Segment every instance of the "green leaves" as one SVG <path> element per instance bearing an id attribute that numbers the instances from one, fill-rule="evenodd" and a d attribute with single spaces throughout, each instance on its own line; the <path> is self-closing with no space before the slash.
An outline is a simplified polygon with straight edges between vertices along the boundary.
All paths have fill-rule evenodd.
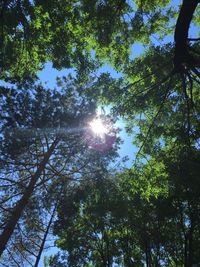
<path id="1" fill-rule="evenodd" d="M 31 208 L 35 211 L 36 216 L 40 216 L 39 211 L 50 207 L 57 197 L 56 190 L 63 188 L 59 196 L 62 201 L 57 208 L 58 218 L 54 228 L 58 236 L 57 245 L 68 253 L 65 260 L 59 255 L 50 258 L 48 264 L 52 266 L 64 266 L 68 260 L 69 266 L 144 266 L 144 261 L 147 266 L 190 266 L 200 262 L 198 253 L 194 248 L 199 248 L 199 137 L 199 96 L 198 43 L 188 45 L 189 54 L 196 64 L 181 59 L 181 71 L 174 71 L 173 61 L 174 49 L 172 45 L 162 43 L 173 30 L 179 7 L 168 1 L 114 1 L 72 0 L 67 3 L 63 0 L 55 1 L 3 1 L 1 5 L 0 58 L 0 79 L 14 83 L 17 88 L 1 88 L 1 141 L 2 160 L 1 167 L 4 172 L 2 203 L 7 203 L 2 217 L 5 221 L 9 210 L 25 189 L 53 137 L 58 134 L 61 140 L 46 169 L 38 181 L 35 194 L 23 222 L 30 229 L 36 227 L 35 223 L 31 218 Z M 133 135 L 133 141 L 139 149 L 132 170 L 124 170 L 117 174 L 109 174 L 109 179 L 104 177 L 108 175 L 108 167 L 112 158 L 116 154 L 114 149 L 101 157 L 97 152 L 88 150 L 84 141 L 83 130 L 86 122 L 95 111 L 96 103 L 112 105 L 114 113 L 126 119 L 128 132 Z M 54 67 L 58 69 L 74 67 L 77 72 L 75 80 L 70 76 L 59 80 L 57 90 L 48 90 L 39 85 L 30 87 L 46 61 L 52 61 Z M 89 74 L 107 62 L 117 71 L 120 71 L 122 78 L 116 79 L 105 73 L 93 78 Z M 144 53 L 135 59 L 132 47 L 136 42 L 145 46 Z M 194 15 L 194 23 L 199 23 L 198 14 Z M 12 201 L 6 198 L 7 194 L 11 194 Z M 17 243 L 22 253 L 22 244 Z M 42 195 L 42 207 L 39 200 Z"/>
<path id="2" fill-rule="evenodd" d="M 162 24 L 162 36 L 165 32 L 165 29 L 169 22 L 168 20 L 172 15 L 168 9 L 163 13 L 158 11 L 165 6 L 168 7 L 169 1 L 164 1 L 162 4 L 155 1 L 150 4 L 146 2 L 142 3 L 129 3 L 125 1 L 116 2 L 112 0 L 106 1 L 92 1 L 88 0 L 78 1 L 70 1 L 67 6 L 65 1 L 62 0 L 58 2 L 52 1 L 39 1 L 31 2 L 17 1 L 11 5 L 5 3 L 2 7 L 2 21 L 1 41 L 0 45 L 1 49 L 1 60 L 0 64 L 1 72 L 1 79 L 26 79 L 30 76 L 32 77 L 42 68 L 44 63 L 48 61 L 52 61 L 54 67 L 60 69 L 74 67 L 81 73 L 86 68 L 90 71 L 99 67 L 99 63 L 108 62 L 114 66 L 117 70 L 123 70 L 128 65 L 131 48 L 134 42 L 147 43 L 151 43 L 150 38 L 153 33 L 159 33 Z M 95 51 L 95 57 L 91 57 L 92 51 Z"/>

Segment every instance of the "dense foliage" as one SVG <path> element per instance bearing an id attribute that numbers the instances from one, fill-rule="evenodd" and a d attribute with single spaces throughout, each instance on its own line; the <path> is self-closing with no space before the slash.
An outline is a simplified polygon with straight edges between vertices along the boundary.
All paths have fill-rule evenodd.
<path id="1" fill-rule="evenodd" d="M 172 1 L 164 1 L 160 2 L 156 0 L 150 1 L 126 1 L 122 0 L 116 1 L 111 0 L 107 1 L 102 0 L 98 1 L 82 0 L 83 1 L 72 0 L 68 1 L 62 0 L 56 1 L 52 0 L 44 1 L 36 0 L 32 1 L 26 0 L 2 0 L 0 8 L 1 12 L 0 21 L 1 26 L 0 37 L 0 62 L 1 78 L 15 82 L 24 78 L 29 80 L 34 78 L 38 70 L 42 69 L 45 62 L 52 61 L 54 67 L 59 69 L 63 68 L 76 67 L 81 74 L 86 73 L 105 60 L 114 65 L 118 70 L 122 70 L 126 67 L 130 60 L 131 48 L 137 42 L 147 45 L 155 41 L 159 44 L 165 36 L 174 32 L 174 19 L 176 19 L 180 11 L 180 7 Z M 199 23 L 198 11 L 196 11 L 196 17 L 193 23 Z"/>
<path id="2" fill-rule="evenodd" d="M 0 4 L 0 78 L 2 82 L 0 89 L 0 101 L 1 105 L 0 124 L 1 135 L 0 182 L 1 191 L 0 196 L 0 249 L 2 266 L 32 266 L 37 267 L 46 244 L 53 245 L 48 240 L 48 236 L 56 239 L 55 244 L 61 251 L 45 259 L 46 265 L 52 267 L 74 266 L 79 267 L 144 266 L 151 267 L 168 266 L 189 267 L 198 266 L 200 262 L 200 128 L 199 124 L 200 110 L 199 88 L 200 84 L 200 48 L 197 28 L 200 22 L 198 0 L 169 1 L 143 0 L 85 0 L 55 1 L 3 0 Z M 113 170 L 113 161 L 117 155 L 116 151 L 118 143 L 109 150 L 99 152 L 89 147 L 84 137 L 84 131 L 88 122 L 95 117 L 97 103 L 111 105 L 113 116 L 122 116 L 126 123 L 126 127 L 138 149 L 132 166 L 128 169 Z M 36 82 L 38 73 L 49 60 L 55 69 L 74 68 L 77 76 L 68 76 L 58 81 L 56 89 L 51 90 Z M 110 64 L 116 71 L 120 71 L 121 78 L 117 79 L 108 73 L 99 73 L 99 67 L 106 63 Z M 142 47 L 140 55 L 137 50 L 137 43 Z"/>
<path id="3" fill-rule="evenodd" d="M 42 242 L 43 237 L 52 214 L 55 214 L 55 208 L 60 200 L 60 196 L 78 186 L 84 174 L 88 174 L 94 175 L 99 168 L 105 171 L 108 167 L 109 163 L 117 154 L 114 147 L 106 151 L 102 154 L 97 151 L 90 149 L 85 139 L 85 129 L 90 121 L 95 115 L 95 101 L 84 96 L 83 92 L 79 92 L 79 85 L 77 80 L 70 76 L 58 81 L 59 85 L 56 90 L 47 89 L 40 85 L 36 85 L 28 90 L 11 88 L 4 88 L 1 100 L 2 109 L 1 116 L 1 179 L 1 193 L 0 197 L 1 211 L 1 226 L 0 244 L 1 254 L 6 248 L 6 252 L 2 259 L 2 264 L 6 264 L 8 260 L 14 267 L 17 261 L 22 266 L 31 262 L 30 256 L 35 258 Z"/>

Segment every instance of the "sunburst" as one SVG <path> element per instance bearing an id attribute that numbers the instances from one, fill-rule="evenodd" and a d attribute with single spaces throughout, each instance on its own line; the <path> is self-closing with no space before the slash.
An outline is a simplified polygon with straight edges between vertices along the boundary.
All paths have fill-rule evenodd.
<path id="1" fill-rule="evenodd" d="M 90 127 L 94 134 L 100 137 L 103 137 L 108 131 L 108 130 L 105 125 L 104 125 L 102 120 L 99 118 L 97 118 L 95 119 L 89 123 Z"/>

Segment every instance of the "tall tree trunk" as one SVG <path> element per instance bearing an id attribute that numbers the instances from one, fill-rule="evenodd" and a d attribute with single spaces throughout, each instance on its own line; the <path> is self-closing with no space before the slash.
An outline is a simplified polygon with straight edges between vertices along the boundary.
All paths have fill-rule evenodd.
<path id="1" fill-rule="evenodd" d="M 145 253 L 146 263 L 146 267 L 151 267 L 151 252 L 150 248 L 149 243 L 147 240 L 145 243 Z"/>
<path id="2" fill-rule="evenodd" d="M 57 139 L 56 139 L 45 154 L 43 159 L 40 163 L 36 171 L 32 177 L 23 195 L 14 208 L 12 213 L 6 224 L 4 229 L 1 235 L 0 236 L 0 256 L 1 256 L 6 247 L 7 244 L 15 228 L 17 223 L 20 218 L 22 213 L 28 202 L 34 190 L 35 186 L 45 167 L 49 160 L 49 159 L 53 152 L 59 140 Z"/>
<path id="3" fill-rule="evenodd" d="M 184 267 L 187 267 L 188 257 L 188 244 L 187 235 L 185 235 L 184 246 Z"/>
<path id="4" fill-rule="evenodd" d="M 189 54 L 188 49 L 188 33 L 191 21 L 196 8 L 199 2 L 199 0 L 183 0 L 183 1 L 179 14 L 176 25 L 174 37 L 175 45 L 174 65 L 175 71 L 180 72 L 184 71 L 184 66 L 185 64 L 190 65 L 195 65 L 194 58 Z"/>
<path id="5" fill-rule="evenodd" d="M 57 202 L 56 204 L 51 215 L 50 219 L 45 232 L 42 242 L 40 246 L 40 248 L 35 262 L 34 267 L 38 267 L 39 262 L 43 251 L 47 236 L 49 232 L 49 230 L 51 226 L 55 213 L 57 206 Z"/>
<path id="6" fill-rule="evenodd" d="M 193 238 L 194 226 L 193 219 L 191 219 L 191 225 L 188 237 L 188 267 L 192 267 L 193 265 Z"/>
<path id="7" fill-rule="evenodd" d="M 106 245 L 106 252 L 107 262 L 107 266 L 110 267 L 112 266 L 111 258 L 110 257 L 109 245 L 109 241 L 107 238 Z"/>

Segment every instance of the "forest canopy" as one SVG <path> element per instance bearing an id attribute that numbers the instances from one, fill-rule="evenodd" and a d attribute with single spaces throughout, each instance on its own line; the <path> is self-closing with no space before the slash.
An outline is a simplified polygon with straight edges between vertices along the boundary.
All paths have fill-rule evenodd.
<path id="1" fill-rule="evenodd" d="M 149 267 L 174 266 L 194 267 L 200 265 L 200 122 L 200 99 L 199 95 L 200 79 L 200 7 L 199 0 L 166 1 L 150 0 L 59 0 L 35 1 L 23 0 L 1 0 L 0 7 L 0 96 L 1 109 L 0 118 L 1 140 L 0 149 L 1 153 L 0 164 L 1 171 L 0 184 L 0 265 L 10 267 L 42 266 L 42 255 L 50 245 L 60 250 L 57 254 L 53 249 L 51 257 L 45 257 L 45 266 L 53 267 L 74 266 L 78 267 L 145 266 Z M 118 118 L 122 118 L 137 150 L 131 166 L 123 166 L 123 160 L 119 158 L 120 132 L 114 124 Z M 45 68 L 46 63 L 51 63 L 53 68 L 71 73 L 59 78 L 54 89 L 50 88 L 39 79 L 39 72 Z M 97 119 L 102 128 L 106 122 L 110 130 L 100 130 L 100 134 L 87 128 Z M 102 71 L 107 64 L 121 76 L 116 78 L 112 73 Z M 108 105 L 110 114 L 102 112 Z M 99 106 L 103 108 L 100 116 L 97 111 Z M 127 152 L 133 155 L 134 151 Z"/>

